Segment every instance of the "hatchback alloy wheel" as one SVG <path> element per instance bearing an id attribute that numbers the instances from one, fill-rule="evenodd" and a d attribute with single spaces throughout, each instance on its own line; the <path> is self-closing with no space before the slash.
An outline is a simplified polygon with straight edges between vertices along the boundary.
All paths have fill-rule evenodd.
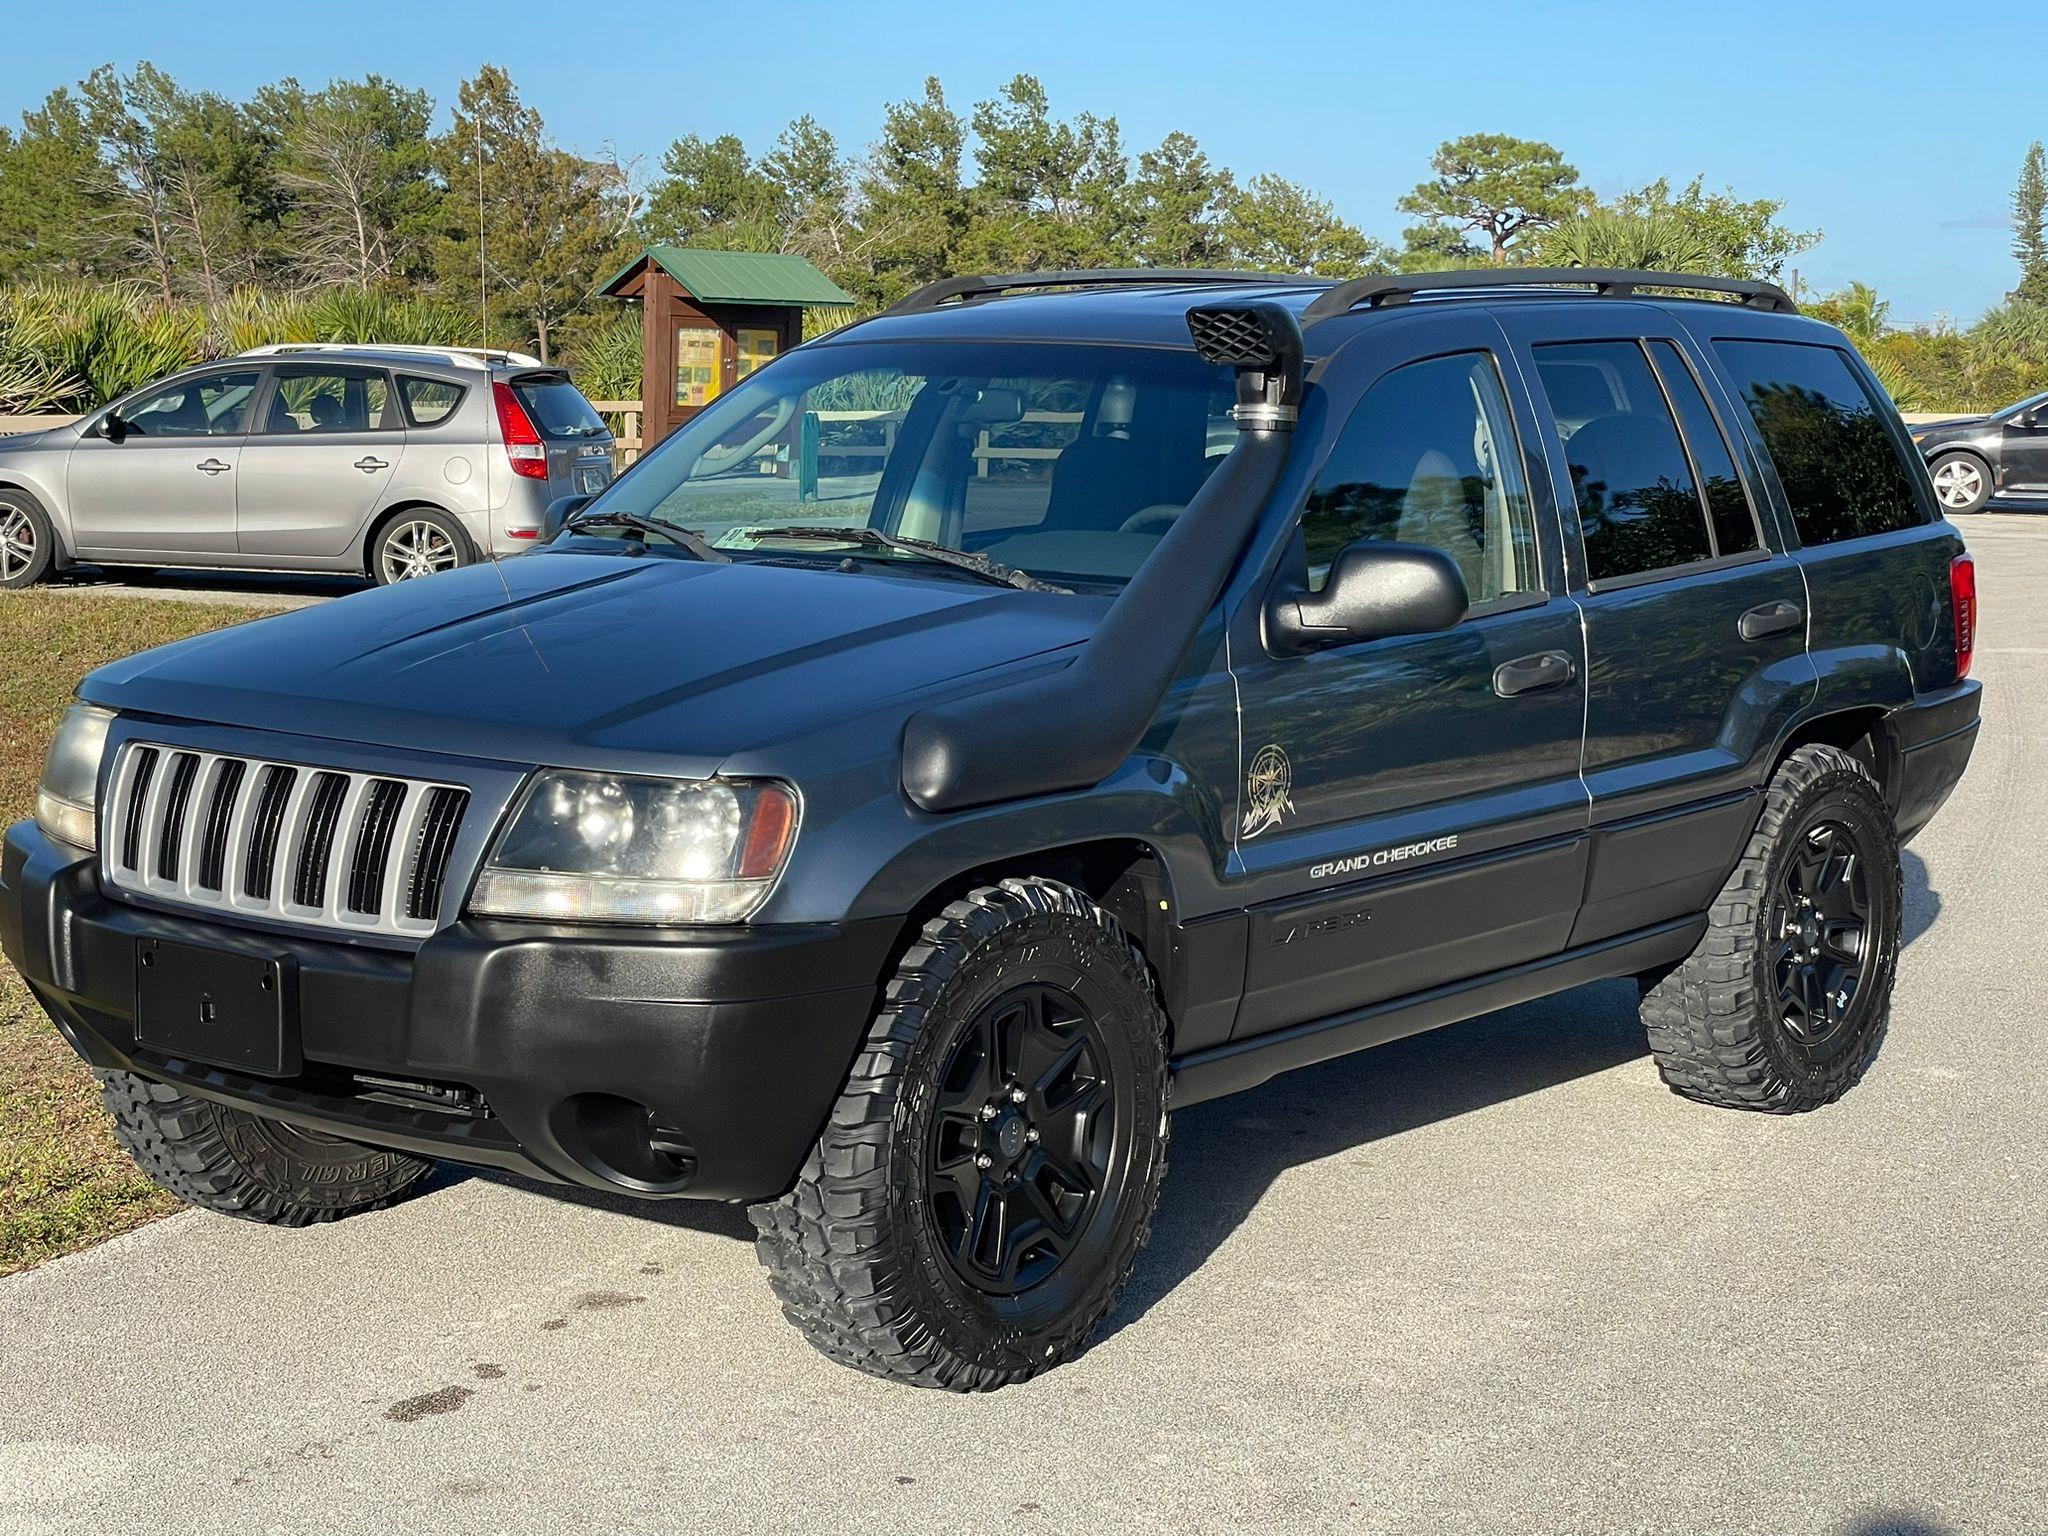
<path id="1" fill-rule="evenodd" d="M 39 553 L 36 528 L 28 513 L 19 507 L 0 506 L 0 582 L 16 579 L 26 574 L 36 562 Z"/>
<path id="2" fill-rule="evenodd" d="M 446 532 L 431 522 L 414 520 L 399 525 L 388 534 L 383 543 L 381 559 L 385 581 L 395 582 L 417 578 L 456 568 L 461 562 L 455 543 Z"/>

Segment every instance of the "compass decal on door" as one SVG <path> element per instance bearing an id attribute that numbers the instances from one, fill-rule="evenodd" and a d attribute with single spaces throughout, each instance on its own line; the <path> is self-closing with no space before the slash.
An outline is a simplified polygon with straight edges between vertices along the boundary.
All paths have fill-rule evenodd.
<path id="1" fill-rule="evenodd" d="M 1283 814 L 1294 813 L 1291 797 L 1291 768 L 1286 754 L 1278 744 L 1268 744 L 1255 755 L 1247 771 L 1246 790 L 1246 806 L 1240 836 L 1248 841 L 1277 825 Z"/>

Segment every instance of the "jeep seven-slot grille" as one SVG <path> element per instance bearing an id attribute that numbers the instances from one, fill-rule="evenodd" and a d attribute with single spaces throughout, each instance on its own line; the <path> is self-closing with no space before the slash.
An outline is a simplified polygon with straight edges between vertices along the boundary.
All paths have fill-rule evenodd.
<path id="1" fill-rule="evenodd" d="M 451 858 L 470 795 L 464 787 L 420 780 L 286 764 L 145 743 L 129 743 L 116 764 L 101 826 L 107 873 L 115 885 L 177 903 L 322 927 L 422 937 L 436 930 Z"/>

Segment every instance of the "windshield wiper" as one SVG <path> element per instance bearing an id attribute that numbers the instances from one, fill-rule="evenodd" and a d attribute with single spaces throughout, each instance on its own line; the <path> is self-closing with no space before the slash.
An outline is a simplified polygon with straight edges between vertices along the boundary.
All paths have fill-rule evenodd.
<path id="1" fill-rule="evenodd" d="M 1070 589 L 1051 584 L 982 555 L 957 550 L 928 540 L 895 536 L 867 526 L 831 527 L 796 525 L 785 527 L 759 527 L 742 530 L 745 536 L 757 540 L 794 539 L 836 543 L 851 543 L 903 553 L 912 557 L 966 571 L 990 583 L 1030 591 L 1069 593 Z"/>
<path id="2" fill-rule="evenodd" d="M 631 529 L 642 535 L 653 534 L 678 546 L 697 559 L 715 563 L 730 563 L 732 555 L 715 547 L 694 531 L 658 519 L 627 511 L 603 511 L 570 517 L 564 524 L 565 531 L 576 531 L 583 528 L 612 527 Z"/>

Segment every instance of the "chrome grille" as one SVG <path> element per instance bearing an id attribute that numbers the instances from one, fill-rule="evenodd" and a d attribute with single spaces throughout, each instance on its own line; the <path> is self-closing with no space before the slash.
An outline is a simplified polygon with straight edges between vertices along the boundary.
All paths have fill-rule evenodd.
<path id="1" fill-rule="evenodd" d="M 106 873 L 115 886 L 184 905 L 339 930 L 417 937 L 435 932 L 452 850 L 470 797 L 465 787 L 431 781 L 297 765 L 131 741 L 116 763 L 101 824 Z"/>

